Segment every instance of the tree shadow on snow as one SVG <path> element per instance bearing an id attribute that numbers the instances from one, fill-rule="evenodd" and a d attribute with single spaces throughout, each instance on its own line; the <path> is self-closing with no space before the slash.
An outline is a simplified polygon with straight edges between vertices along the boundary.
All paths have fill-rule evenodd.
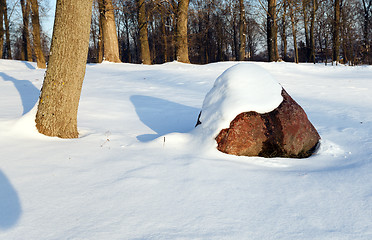
<path id="1" fill-rule="evenodd" d="M 12 77 L 4 73 L 0 72 L 0 77 L 2 77 L 4 81 L 9 81 L 13 83 L 20 95 L 23 107 L 23 111 L 22 115 L 24 115 L 30 111 L 35 105 L 36 104 L 39 97 L 40 92 L 30 81 L 26 80 L 19 80 Z"/>
<path id="2" fill-rule="evenodd" d="M 15 225 L 18 221 L 21 215 L 22 209 L 21 211 L 21 206 L 19 198 L 17 193 L 10 182 L 7 178 L 2 172 L 0 169 L 0 229 L 8 229 Z"/>
<path id="3" fill-rule="evenodd" d="M 32 69 L 36 69 L 32 64 L 26 61 L 24 61 L 24 63 L 26 66 L 28 68 L 34 70 Z"/>
<path id="4" fill-rule="evenodd" d="M 146 134 L 137 136 L 137 139 L 142 142 L 145 142 L 153 140 L 163 135 L 174 132 L 185 133 L 191 131 L 195 126 L 200 109 L 192 107 L 187 106 L 166 100 L 148 96 L 138 95 L 132 95 L 130 99 L 135 108 L 137 114 L 142 122 L 157 133 L 155 134 Z"/>

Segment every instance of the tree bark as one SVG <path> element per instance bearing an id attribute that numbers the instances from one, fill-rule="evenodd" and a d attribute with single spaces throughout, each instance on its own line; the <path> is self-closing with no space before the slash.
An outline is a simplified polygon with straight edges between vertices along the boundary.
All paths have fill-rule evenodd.
<path id="1" fill-rule="evenodd" d="M 163 58 L 164 62 L 167 62 L 168 60 L 168 51 L 167 36 L 166 25 L 165 21 L 164 10 L 161 14 L 161 28 L 163 44 L 163 54 L 164 54 Z"/>
<path id="2" fill-rule="evenodd" d="M 38 1 L 36 0 L 30 0 L 31 4 L 32 17 L 33 35 L 34 49 L 36 57 L 37 65 L 38 68 L 45 69 L 46 67 L 46 63 L 45 59 L 44 54 L 41 47 L 40 32 L 39 12 L 39 8 Z"/>
<path id="3" fill-rule="evenodd" d="M 370 41 L 370 37 L 369 39 L 371 29 L 370 24 L 370 16 L 372 4 L 372 0 L 362 0 L 363 10 L 364 17 L 363 28 L 363 46 L 364 44 L 363 62 L 367 64 L 372 64 L 372 60 L 370 56 L 371 46 Z"/>
<path id="4" fill-rule="evenodd" d="M 36 126 L 39 132 L 48 136 L 56 136 L 62 138 L 78 138 L 77 123 L 77 114 L 82 85 L 85 73 L 86 64 L 89 42 L 90 29 L 92 6 L 92 0 L 57 0 L 55 19 L 49 62 L 40 97 L 36 119 Z"/>
<path id="5" fill-rule="evenodd" d="M 141 63 L 149 65 L 152 63 L 150 53 L 148 38 L 148 31 L 147 26 L 148 28 L 147 19 L 145 5 L 145 0 L 137 0 L 138 12 L 138 17 L 139 33 L 140 49 Z"/>
<path id="6" fill-rule="evenodd" d="M 246 38 L 246 34 L 245 31 L 246 27 L 245 20 L 245 9 L 244 0 L 239 0 L 239 8 L 240 12 L 239 25 L 239 38 L 240 42 L 239 49 L 239 53 L 238 60 L 240 61 L 244 61 L 245 57 Z"/>
<path id="7" fill-rule="evenodd" d="M 317 7 L 317 0 L 312 0 L 311 18 L 310 31 L 310 47 L 309 62 L 313 62 L 315 64 L 316 59 L 315 58 L 315 41 L 314 32 L 315 22 Z"/>
<path id="8" fill-rule="evenodd" d="M 5 26 L 6 44 L 6 51 L 7 57 L 8 59 L 12 59 L 11 47 L 10 40 L 9 20 L 8 18 L 7 11 L 7 5 L 6 0 L 2 0 L 4 5 L 4 12 L 3 10 Z"/>
<path id="9" fill-rule="evenodd" d="M 178 5 L 176 22 L 177 20 L 176 33 L 176 57 L 177 61 L 185 63 L 190 63 L 188 55 L 188 39 L 187 30 L 188 12 L 189 0 L 179 0 Z"/>
<path id="10" fill-rule="evenodd" d="M 4 38 L 4 34 L 3 19 L 5 8 L 3 0 L 0 0 L 0 58 L 4 57 L 3 56 L 3 52 Z"/>
<path id="11" fill-rule="evenodd" d="M 105 61 L 120 63 L 121 61 L 119 55 L 119 47 L 117 34 L 116 30 L 114 10 L 112 0 L 98 0 L 99 5 L 100 17 L 102 30 L 103 42 L 103 46 L 104 52 L 103 57 Z"/>
<path id="12" fill-rule="evenodd" d="M 307 8 L 309 4 L 309 0 L 302 0 L 302 5 L 303 19 L 304 25 L 305 39 L 306 47 L 305 45 L 306 52 L 305 54 L 306 58 L 306 62 L 310 61 L 309 60 L 310 50 L 310 42 L 308 26 Z"/>
<path id="13" fill-rule="evenodd" d="M 339 62 L 340 39 L 340 12 L 341 14 L 340 0 L 335 0 L 334 5 L 334 15 L 333 34 L 333 46 L 332 48 L 333 52 L 333 61 Z"/>
<path id="14" fill-rule="evenodd" d="M 30 6 L 27 0 L 20 0 L 22 10 L 23 24 L 22 34 L 23 44 L 22 43 L 23 50 L 21 56 L 21 60 L 30 61 L 32 61 L 32 51 L 30 42 L 29 25 Z"/>
<path id="15" fill-rule="evenodd" d="M 279 60 L 278 59 L 277 34 L 276 13 L 276 0 L 268 0 L 268 4 L 267 23 L 267 37 L 268 57 L 268 61 L 270 62 Z"/>
<path id="16" fill-rule="evenodd" d="M 104 11 L 104 6 L 101 4 L 100 3 L 101 1 L 99 0 L 98 3 L 100 15 L 99 13 L 99 29 L 98 42 L 97 61 L 98 63 L 102 63 L 103 59 L 104 59 L 103 54 L 104 56 L 104 51 L 103 34 L 103 21 L 104 15 L 100 13 Z"/>
<path id="17" fill-rule="evenodd" d="M 287 0 L 284 0 L 283 7 L 282 24 L 282 39 L 283 49 L 282 56 L 284 61 L 287 61 L 288 57 L 287 50 L 287 37 L 286 30 L 287 26 L 286 22 L 287 23 L 286 19 L 287 15 L 287 9 L 288 5 Z"/>
<path id="18" fill-rule="evenodd" d="M 290 4 L 289 7 L 291 20 L 292 30 L 293 39 L 294 49 L 294 61 L 295 63 L 299 63 L 298 49 L 297 44 L 297 35 L 296 26 L 296 22 L 294 14 L 294 5 L 292 0 L 290 0 Z"/>

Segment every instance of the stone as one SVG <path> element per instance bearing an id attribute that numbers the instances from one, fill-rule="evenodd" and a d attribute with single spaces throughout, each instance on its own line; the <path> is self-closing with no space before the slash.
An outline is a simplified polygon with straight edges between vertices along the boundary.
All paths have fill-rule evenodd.
<path id="1" fill-rule="evenodd" d="M 282 89 L 283 102 L 275 109 L 268 113 L 261 114 L 253 111 L 241 113 L 230 123 L 230 127 L 220 131 L 216 139 L 218 145 L 217 149 L 228 154 L 250 156 L 273 157 L 305 158 L 311 156 L 316 150 L 319 144 L 320 136 L 314 127 L 308 119 L 306 114 L 299 104 L 296 103 L 284 89 Z"/>

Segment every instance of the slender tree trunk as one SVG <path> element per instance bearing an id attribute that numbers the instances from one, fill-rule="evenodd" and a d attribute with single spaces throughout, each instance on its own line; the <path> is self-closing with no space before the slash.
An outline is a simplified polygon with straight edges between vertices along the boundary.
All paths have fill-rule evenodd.
<path id="1" fill-rule="evenodd" d="M 284 0 L 283 7 L 282 24 L 282 35 L 283 53 L 283 60 L 286 61 L 287 61 L 288 57 L 287 56 L 287 36 L 286 32 L 287 24 L 286 25 L 287 9 L 288 5 L 287 0 Z"/>
<path id="2" fill-rule="evenodd" d="M 22 33 L 23 45 L 22 44 L 23 50 L 21 56 L 21 60 L 30 61 L 32 61 L 32 51 L 30 43 L 29 30 L 29 20 L 30 10 L 30 6 L 27 0 L 20 0 L 22 10 L 23 22 L 23 29 Z"/>
<path id="3" fill-rule="evenodd" d="M 292 29 L 293 38 L 294 50 L 294 61 L 295 63 L 299 63 L 298 49 L 297 44 L 297 40 L 296 23 L 294 13 L 293 7 L 294 9 L 293 2 L 291 2 L 290 7 L 290 13 Z"/>
<path id="4" fill-rule="evenodd" d="M 4 38 L 4 34 L 3 19 L 5 8 L 4 4 L 2 0 L 0 0 L 0 58 L 3 58 L 3 52 Z"/>
<path id="5" fill-rule="evenodd" d="M 267 37 L 268 57 L 268 61 L 270 62 L 279 60 L 278 59 L 278 55 L 277 34 L 276 13 L 276 0 L 268 0 L 268 4 L 267 23 Z"/>
<path id="6" fill-rule="evenodd" d="M 99 0 L 98 2 L 99 4 L 100 18 L 102 25 L 104 56 L 103 55 L 104 60 L 111 62 L 115 62 L 120 63 L 121 61 L 119 55 L 119 47 L 117 34 L 115 22 L 114 9 L 112 4 L 112 0 Z"/>
<path id="7" fill-rule="evenodd" d="M 304 29 L 305 33 L 306 51 L 306 62 L 310 61 L 309 60 L 310 50 L 310 40 L 309 36 L 308 23 L 307 8 L 309 4 L 309 0 L 302 0 L 302 7 L 303 15 Z"/>
<path id="8" fill-rule="evenodd" d="M 103 33 L 103 29 L 104 15 L 100 13 L 103 12 L 104 12 L 104 5 L 100 3 L 102 2 L 99 0 L 98 3 L 100 15 L 99 13 L 99 29 L 98 42 L 98 46 L 97 61 L 98 63 L 102 63 L 104 58 L 104 46 Z"/>
<path id="9" fill-rule="evenodd" d="M 245 32 L 246 28 L 245 19 L 245 9 L 244 0 L 239 0 L 240 19 L 239 20 L 239 38 L 240 42 L 239 49 L 239 56 L 238 60 L 240 61 L 244 61 L 245 57 L 246 38 L 246 34 Z"/>
<path id="10" fill-rule="evenodd" d="M 177 61 L 185 63 L 190 63 L 188 55 L 188 41 L 187 28 L 188 12 L 189 0 L 179 0 L 178 4 L 176 22 L 177 20 L 176 33 L 176 57 Z"/>
<path id="11" fill-rule="evenodd" d="M 137 0 L 138 8 L 138 17 L 139 33 L 140 49 L 141 63 L 150 65 L 151 63 L 151 59 L 149 46 L 148 37 L 148 28 L 146 11 L 145 4 L 145 0 Z"/>
<path id="12" fill-rule="evenodd" d="M 334 15 L 333 34 L 333 61 L 339 62 L 340 58 L 339 60 L 340 41 L 340 12 L 341 14 L 340 0 L 335 0 L 334 5 Z"/>
<path id="13" fill-rule="evenodd" d="M 363 34 L 363 43 L 364 47 L 363 58 L 363 62 L 367 64 L 372 64 L 372 60 L 370 56 L 371 47 L 369 35 L 370 35 L 371 28 L 370 25 L 370 15 L 371 11 L 370 10 L 372 6 L 372 0 L 362 0 L 363 9 L 364 11 Z"/>
<path id="14" fill-rule="evenodd" d="M 8 59 L 12 59 L 11 47 L 10 40 L 9 20 L 8 18 L 7 11 L 7 5 L 6 0 L 3 0 L 3 3 L 5 8 L 3 12 L 4 16 L 5 27 L 6 41 L 6 49 L 7 57 Z"/>
<path id="15" fill-rule="evenodd" d="M 38 68 L 46 69 L 46 64 L 44 55 L 41 47 L 40 32 L 39 12 L 39 8 L 38 1 L 36 0 L 30 0 L 31 4 L 32 17 L 33 35 L 34 49 L 36 57 L 37 65 Z"/>
<path id="16" fill-rule="evenodd" d="M 311 20 L 310 33 L 310 56 L 309 61 L 314 63 L 314 65 L 316 60 L 315 57 L 315 39 L 314 34 L 315 20 L 316 16 L 315 14 L 317 10 L 317 0 L 312 0 Z"/>
<path id="17" fill-rule="evenodd" d="M 40 133 L 50 136 L 56 136 L 62 138 L 78 138 L 77 123 L 77 114 L 82 85 L 85 73 L 86 64 L 89 42 L 90 29 L 92 6 L 92 0 L 57 0 L 55 19 L 49 62 L 40 97 L 36 119 L 36 127 Z"/>
<path id="18" fill-rule="evenodd" d="M 168 61 L 168 48 L 167 39 L 166 26 L 164 17 L 164 13 L 162 13 L 161 16 L 161 28 L 163 40 L 163 44 L 164 52 L 163 50 L 164 55 L 163 59 L 165 63 L 166 62 Z"/>
<path id="19" fill-rule="evenodd" d="M 126 48 L 127 61 L 130 62 L 132 61 L 131 54 L 130 41 L 129 26 L 129 22 L 127 17 L 125 17 L 126 34 L 126 40 L 127 50 Z"/>

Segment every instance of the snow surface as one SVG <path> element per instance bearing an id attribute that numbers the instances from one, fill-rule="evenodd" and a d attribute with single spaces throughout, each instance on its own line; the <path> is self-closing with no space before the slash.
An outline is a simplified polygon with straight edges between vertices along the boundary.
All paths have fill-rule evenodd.
<path id="1" fill-rule="evenodd" d="M 252 63 L 239 63 L 234 66 L 229 68 L 217 78 L 212 88 L 207 94 L 203 103 L 200 120 L 203 124 L 199 126 L 209 133 L 207 138 L 214 139 L 222 129 L 229 127 L 231 121 L 240 113 L 245 112 L 254 111 L 260 113 L 265 113 L 270 112 L 279 106 L 283 99 L 281 95 L 282 88 L 278 82 L 274 80 L 270 73 L 256 64 Z"/>
<path id="2" fill-rule="evenodd" d="M 127 64 L 92 64 L 87 66 L 78 115 L 79 139 L 61 139 L 48 137 L 38 134 L 34 125 L 35 109 L 45 70 L 37 69 L 35 64 L 17 61 L 0 60 L 0 239 L 261 239 L 372 239 L 372 66 L 354 67 L 280 63 L 254 63 L 269 72 L 304 109 L 322 137 L 319 153 L 307 159 L 240 157 L 223 154 L 214 148 L 214 141 L 206 138 L 201 128 L 194 127 L 204 99 L 217 77 L 237 62 L 227 62 L 204 65 L 173 63 L 150 66 Z"/>

